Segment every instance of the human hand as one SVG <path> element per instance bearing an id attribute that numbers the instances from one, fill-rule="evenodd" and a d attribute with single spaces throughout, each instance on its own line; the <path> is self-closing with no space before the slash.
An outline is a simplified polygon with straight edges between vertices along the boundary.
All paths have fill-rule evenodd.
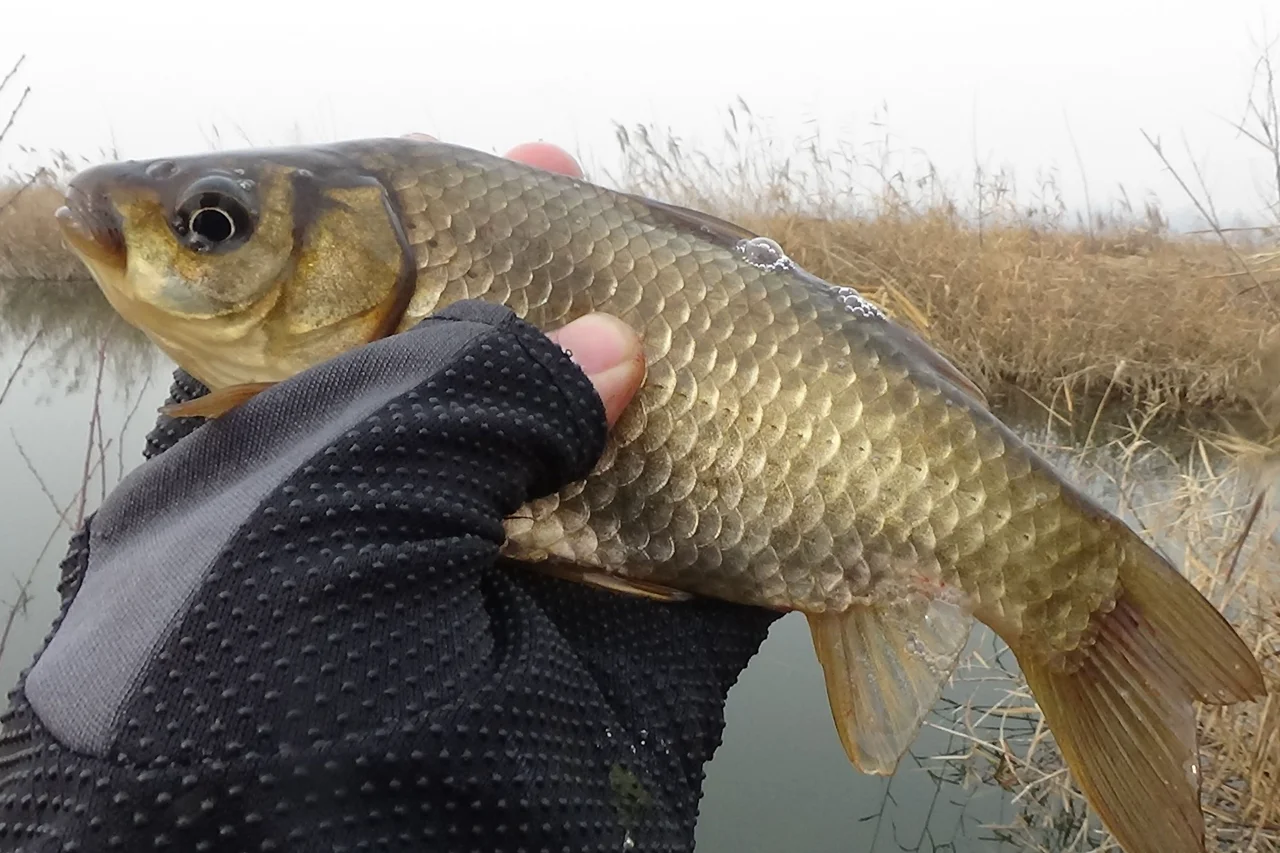
<path id="1" fill-rule="evenodd" d="M 148 439 L 149 462 L 120 485 L 77 538 L 64 566 L 65 616 L 15 697 L 11 725 L 23 729 L 21 755 L 0 749 L 0 760 L 32 766 L 0 780 L 0 793 L 71 802 L 83 777 L 94 779 L 96 797 L 82 809 L 46 809 L 27 817 L 33 832 L 65 842 L 116 837 L 128 848 L 164 837 L 185 848 L 232 843 L 235 849 L 332 849 L 377 838 L 475 848 L 691 850 L 704 765 L 720 742 L 726 693 L 760 645 L 777 614 L 710 601 L 659 605 L 542 576 L 500 556 L 503 520 L 525 502 L 587 475 L 603 449 L 607 430 L 642 382 L 643 366 L 636 335 L 608 317 L 582 318 L 549 338 L 497 305 L 463 301 L 394 337 L 362 347 L 280 384 L 215 423 L 163 419 Z M 170 402 L 198 397 L 205 389 L 179 370 Z M 538 388 L 545 403 L 530 417 L 511 389 Z M 61 755 L 58 772 L 34 773 L 49 754 Z M 500 358 L 470 358 L 489 346 Z"/>

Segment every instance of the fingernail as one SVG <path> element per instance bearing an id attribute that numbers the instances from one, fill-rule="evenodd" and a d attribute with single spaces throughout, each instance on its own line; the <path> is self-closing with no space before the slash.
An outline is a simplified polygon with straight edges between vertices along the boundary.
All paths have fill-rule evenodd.
<path id="1" fill-rule="evenodd" d="M 621 320 L 610 315 L 597 313 L 584 316 L 568 324 L 549 336 L 562 348 L 568 351 L 572 360 L 576 362 L 590 378 L 634 360 L 640 352 L 641 342 L 636 332 Z"/>

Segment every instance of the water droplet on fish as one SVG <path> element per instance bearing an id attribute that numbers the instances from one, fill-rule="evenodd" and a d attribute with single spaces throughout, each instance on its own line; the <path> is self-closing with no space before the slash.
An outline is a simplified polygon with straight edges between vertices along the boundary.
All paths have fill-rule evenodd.
<path id="1" fill-rule="evenodd" d="M 766 237 L 758 237 L 740 241 L 735 248 L 746 262 L 762 270 L 775 271 L 788 267 L 791 262 L 780 245 L 775 241 Z"/>
<path id="2" fill-rule="evenodd" d="M 239 185 L 241 189 L 248 191 L 253 189 L 255 185 L 254 181 L 248 179 L 239 181 Z"/>
<path id="3" fill-rule="evenodd" d="M 853 314 L 862 317 L 878 319 L 885 319 L 884 313 L 874 304 L 865 298 L 856 289 L 846 286 L 832 286 L 842 305 Z"/>
<path id="4" fill-rule="evenodd" d="M 238 176 L 242 176 L 246 174 L 245 170 L 242 168 L 233 168 L 233 173 Z"/>

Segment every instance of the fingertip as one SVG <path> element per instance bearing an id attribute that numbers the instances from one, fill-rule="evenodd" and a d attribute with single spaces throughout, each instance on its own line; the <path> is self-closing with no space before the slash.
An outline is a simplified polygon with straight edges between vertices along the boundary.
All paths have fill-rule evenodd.
<path id="1" fill-rule="evenodd" d="M 617 317 L 602 313 L 592 313 L 579 318 L 549 335 L 551 339 L 568 352 L 571 358 L 589 378 L 604 406 L 608 423 L 612 427 L 643 384 L 647 371 L 647 364 L 641 338 L 634 329 Z"/>
<path id="2" fill-rule="evenodd" d="M 583 177 L 583 171 L 575 158 L 562 148 L 553 144 L 544 142 L 532 142 L 518 145 L 508 151 L 506 157 L 540 169 L 578 178 Z"/>
<path id="3" fill-rule="evenodd" d="M 643 385 L 647 370 L 644 354 L 640 352 L 623 363 L 590 378 L 599 394 L 605 410 L 605 418 L 610 429 L 614 427 Z"/>

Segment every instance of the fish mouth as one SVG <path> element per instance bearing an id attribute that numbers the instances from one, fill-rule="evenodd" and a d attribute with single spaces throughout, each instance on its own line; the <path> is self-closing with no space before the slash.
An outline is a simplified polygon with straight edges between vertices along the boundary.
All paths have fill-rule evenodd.
<path id="1" fill-rule="evenodd" d="M 114 206 L 105 196 L 87 191 L 73 182 L 66 195 L 65 204 L 57 209 L 55 217 L 64 239 L 71 249 L 89 261 L 114 271 L 123 272 L 127 269 L 127 251 L 119 215 Z"/>

